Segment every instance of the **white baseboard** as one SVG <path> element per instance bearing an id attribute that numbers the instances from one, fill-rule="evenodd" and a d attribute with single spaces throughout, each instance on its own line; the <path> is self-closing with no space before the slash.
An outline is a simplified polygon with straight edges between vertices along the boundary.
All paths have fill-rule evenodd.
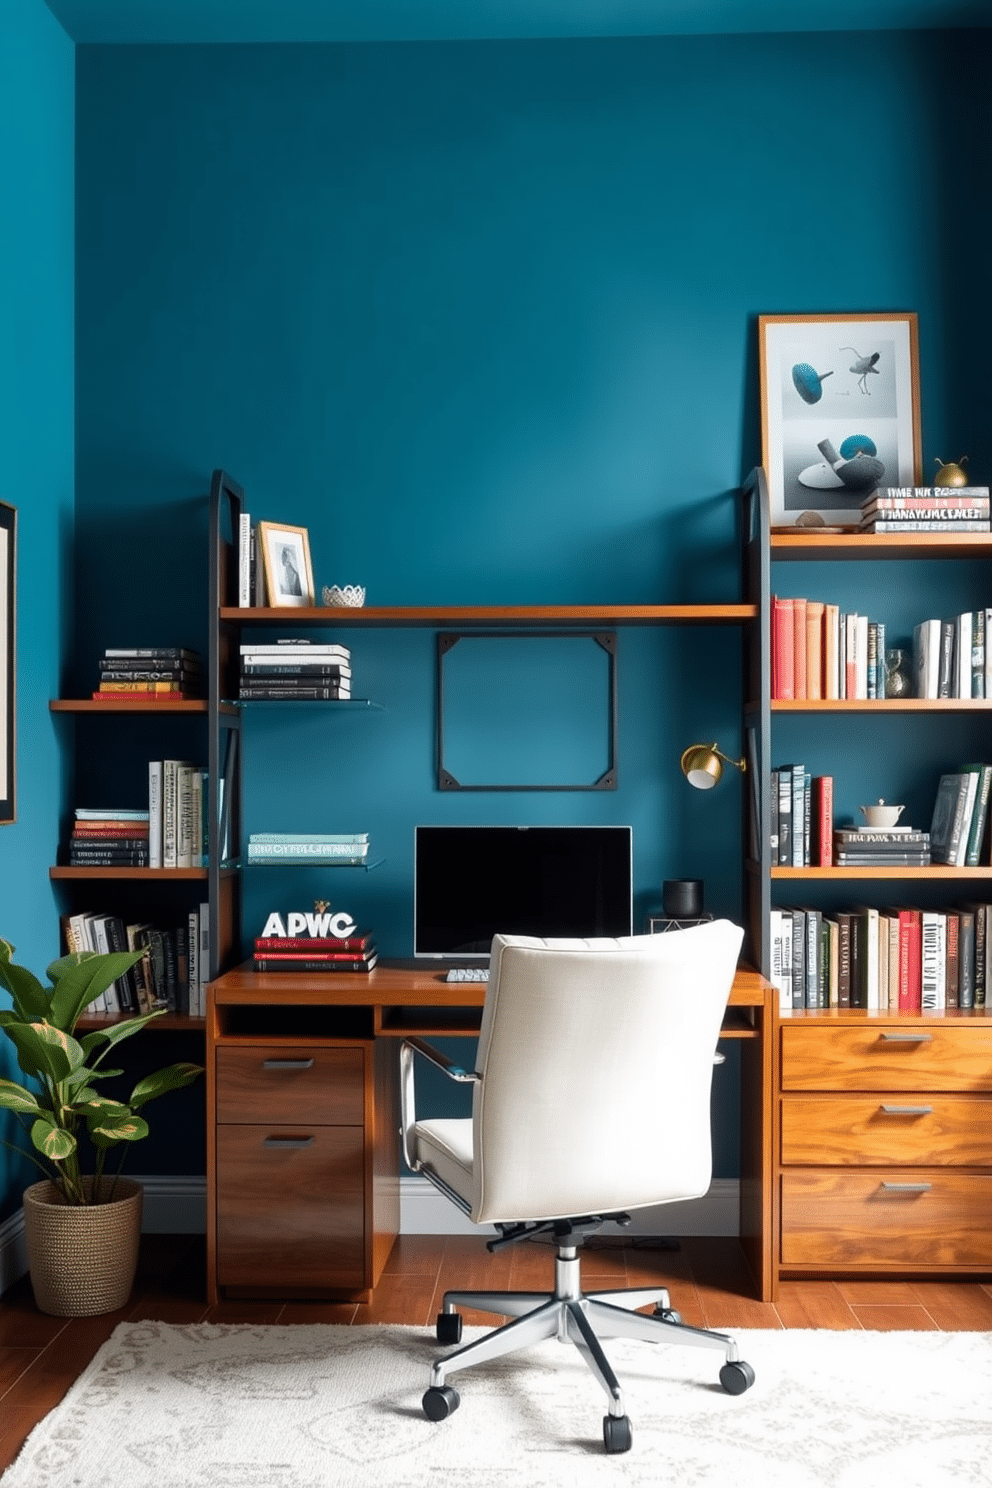
<path id="1" fill-rule="evenodd" d="M 739 1232 L 739 1184 L 737 1180 L 715 1180 L 707 1194 L 698 1200 L 632 1211 L 632 1224 L 615 1233 L 642 1235 L 703 1235 L 736 1236 Z M 134 1175 L 144 1188 L 143 1233 L 203 1234 L 206 1227 L 206 1181 L 204 1176 Z M 400 1178 L 401 1233 L 434 1235 L 494 1233 L 493 1226 L 475 1226 L 424 1178 L 413 1175 Z M 0 1293 L 28 1271 L 22 1209 L 0 1224 Z"/>
<path id="2" fill-rule="evenodd" d="M 738 1236 L 739 1232 L 739 1180 L 713 1180 L 707 1194 L 700 1199 L 633 1210 L 631 1225 L 615 1233 L 624 1234 L 677 1236 L 682 1235 Z M 475 1234 L 494 1231 L 492 1227 L 474 1225 L 425 1179 L 413 1175 L 400 1178 L 401 1233 L 422 1234 Z"/>

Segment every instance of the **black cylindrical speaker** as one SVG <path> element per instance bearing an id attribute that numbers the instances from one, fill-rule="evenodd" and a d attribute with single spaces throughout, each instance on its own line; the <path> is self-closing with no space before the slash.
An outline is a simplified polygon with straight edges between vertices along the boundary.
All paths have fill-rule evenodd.
<path id="1" fill-rule="evenodd" d="M 688 919 L 701 917 L 703 913 L 703 882 L 699 880 L 670 880 L 663 883 L 662 903 L 665 915 L 673 919 Z"/>

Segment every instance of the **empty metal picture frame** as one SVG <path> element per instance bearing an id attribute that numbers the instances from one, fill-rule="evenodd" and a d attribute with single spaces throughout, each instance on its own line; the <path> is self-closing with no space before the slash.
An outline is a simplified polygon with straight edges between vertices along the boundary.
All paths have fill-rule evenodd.
<path id="1" fill-rule="evenodd" d="M 13 822 L 15 818 L 15 726 L 16 582 L 16 509 L 0 501 L 0 824 Z"/>
<path id="2" fill-rule="evenodd" d="M 917 315 L 911 312 L 900 313 L 759 315 L 759 358 L 762 410 L 762 461 L 767 477 L 771 526 L 858 526 L 862 502 L 877 486 L 909 486 L 921 482 L 921 445 Z"/>
<path id="3" fill-rule="evenodd" d="M 437 784 L 441 791 L 564 791 L 613 790 L 617 789 L 617 748 L 616 633 L 508 631 L 510 632 L 437 633 Z"/>

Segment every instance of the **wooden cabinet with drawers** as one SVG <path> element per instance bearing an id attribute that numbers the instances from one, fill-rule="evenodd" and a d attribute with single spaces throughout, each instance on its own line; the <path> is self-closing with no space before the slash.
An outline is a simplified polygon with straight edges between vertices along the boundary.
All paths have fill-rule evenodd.
<path id="1" fill-rule="evenodd" d="M 785 1015 L 778 1021 L 775 1151 L 779 1249 L 776 1276 L 822 1274 L 932 1274 L 992 1271 L 992 1021 L 983 1014 L 888 1017 L 855 1011 Z"/>
<path id="2" fill-rule="evenodd" d="M 398 1230 L 397 1116 L 398 1062 L 396 1041 L 347 1036 L 347 1021 L 334 1012 L 281 1005 L 278 999 L 270 1006 L 212 1008 L 208 1024 L 208 1288 L 212 1302 L 224 1297 L 323 1297 L 368 1300 Z"/>

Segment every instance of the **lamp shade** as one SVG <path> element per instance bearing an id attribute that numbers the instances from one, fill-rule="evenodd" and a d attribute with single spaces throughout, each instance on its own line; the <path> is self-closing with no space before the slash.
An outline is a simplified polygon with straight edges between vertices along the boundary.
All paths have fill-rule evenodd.
<path id="1" fill-rule="evenodd" d="M 718 783 L 722 775 L 724 763 L 732 764 L 743 772 L 746 766 L 743 758 L 738 761 L 731 759 L 720 751 L 714 742 L 712 745 L 695 744 L 688 747 L 683 753 L 680 761 L 682 770 L 690 784 L 697 789 L 710 789 Z"/>

